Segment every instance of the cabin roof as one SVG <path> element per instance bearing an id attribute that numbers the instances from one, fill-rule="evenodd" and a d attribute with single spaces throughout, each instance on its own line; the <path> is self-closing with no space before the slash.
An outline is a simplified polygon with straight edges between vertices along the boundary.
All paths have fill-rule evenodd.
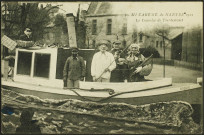
<path id="1" fill-rule="evenodd" d="M 100 15 L 111 14 L 112 12 L 111 7 L 112 9 L 111 3 L 109 2 L 91 2 L 91 3 L 88 9 L 87 15 Z"/>
<path id="2" fill-rule="evenodd" d="M 176 29 L 172 29 L 169 34 L 168 37 L 170 40 L 171 40 L 177 37 L 181 34 L 183 33 L 183 29 L 182 28 L 178 28 Z"/>

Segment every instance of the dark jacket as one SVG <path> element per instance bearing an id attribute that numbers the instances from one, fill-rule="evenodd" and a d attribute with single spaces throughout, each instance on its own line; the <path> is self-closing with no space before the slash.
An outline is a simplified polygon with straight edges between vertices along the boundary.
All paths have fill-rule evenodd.
<path id="1" fill-rule="evenodd" d="M 41 130 L 39 126 L 40 125 L 38 125 L 34 123 L 31 122 L 26 124 L 21 124 L 21 126 L 17 127 L 16 130 L 16 134 L 41 134 Z"/>
<path id="2" fill-rule="evenodd" d="M 128 78 L 128 69 L 127 64 L 124 63 L 123 65 L 120 65 L 118 59 L 114 60 L 116 61 L 116 67 L 111 73 L 110 83 L 111 82 L 122 82 L 126 79 Z M 120 49 L 112 49 L 111 52 L 113 55 L 121 55 L 118 57 L 122 58 L 126 58 L 125 57 L 124 53 L 120 53 L 123 51 Z"/>
<path id="3" fill-rule="evenodd" d="M 74 58 L 71 56 L 69 57 L 68 57 L 65 63 L 63 73 L 63 77 L 67 79 L 74 80 L 78 80 L 82 77 L 85 77 L 85 64 L 83 58 L 79 56 L 76 57 L 78 58 Z"/>
<path id="4" fill-rule="evenodd" d="M 25 41 L 33 41 L 32 35 L 31 34 L 29 38 L 28 39 L 27 35 L 24 34 L 20 36 L 19 39 Z"/>

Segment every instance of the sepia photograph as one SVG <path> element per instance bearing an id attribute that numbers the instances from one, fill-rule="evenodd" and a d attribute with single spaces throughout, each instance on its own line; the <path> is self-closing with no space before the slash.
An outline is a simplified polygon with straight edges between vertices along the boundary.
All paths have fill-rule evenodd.
<path id="1" fill-rule="evenodd" d="M 198 1 L 194 2 L 189 1 L 96 1 L 10 1 L 1 1 L 1 134 L 8 134 L 203 134 L 203 10 L 203 3 Z"/>

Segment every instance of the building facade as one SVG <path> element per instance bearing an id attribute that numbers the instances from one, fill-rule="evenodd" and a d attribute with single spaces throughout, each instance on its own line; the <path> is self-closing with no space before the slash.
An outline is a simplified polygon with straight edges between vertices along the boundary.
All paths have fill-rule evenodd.
<path id="1" fill-rule="evenodd" d="M 166 34 L 164 40 L 162 36 L 157 35 L 155 31 L 150 30 L 146 29 L 146 30 L 138 28 L 137 23 L 133 24 L 133 23 L 124 12 L 125 11 L 119 12 L 114 12 L 115 2 L 91 2 L 91 3 L 85 16 L 86 32 L 86 48 L 96 48 L 97 42 L 101 39 L 106 39 L 113 43 L 113 41 L 118 39 L 122 41 L 124 47 L 132 43 L 136 43 L 140 44 L 141 48 L 145 48 L 149 46 L 156 48 L 159 53 L 161 57 L 164 57 L 164 48 L 165 50 L 165 59 L 171 59 L 180 61 L 184 61 L 194 63 L 198 63 L 202 62 L 202 41 L 203 43 L 202 36 L 202 28 L 198 28 L 188 29 L 184 27 L 172 27 L 168 26 L 168 31 Z M 119 9 L 122 10 L 123 7 Z"/>
<path id="2" fill-rule="evenodd" d="M 112 43 L 116 40 L 120 40 L 122 43 L 122 47 L 125 47 L 133 43 L 137 43 L 140 44 L 141 48 L 145 48 L 149 46 L 157 48 L 159 52 L 162 56 L 163 50 L 163 45 L 162 38 L 153 33 L 149 30 L 145 30 L 145 31 L 140 28 L 138 28 L 136 22 L 134 25 L 131 20 L 125 13 L 121 13 L 115 12 L 113 11 L 114 3 L 112 2 L 91 2 L 91 3 L 85 16 L 86 32 L 86 47 L 89 48 L 94 48 L 97 46 L 97 42 L 101 39 L 105 39 L 108 40 Z M 171 54 L 167 52 L 166 54 L 169 59 Z M 167 50 L 171 50 L 170 46 Z"/>

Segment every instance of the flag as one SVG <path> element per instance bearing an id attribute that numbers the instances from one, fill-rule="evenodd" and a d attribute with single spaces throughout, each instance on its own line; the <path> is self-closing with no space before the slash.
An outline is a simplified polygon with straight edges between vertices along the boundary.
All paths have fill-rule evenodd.
<path id="1" fill-rule="evenodd" d="M 1 38 L 1 43 L 6 47 L 11 50 L 12 50 L 16 47 L 17 43 L 16 42 L 5 35 Z"/>

